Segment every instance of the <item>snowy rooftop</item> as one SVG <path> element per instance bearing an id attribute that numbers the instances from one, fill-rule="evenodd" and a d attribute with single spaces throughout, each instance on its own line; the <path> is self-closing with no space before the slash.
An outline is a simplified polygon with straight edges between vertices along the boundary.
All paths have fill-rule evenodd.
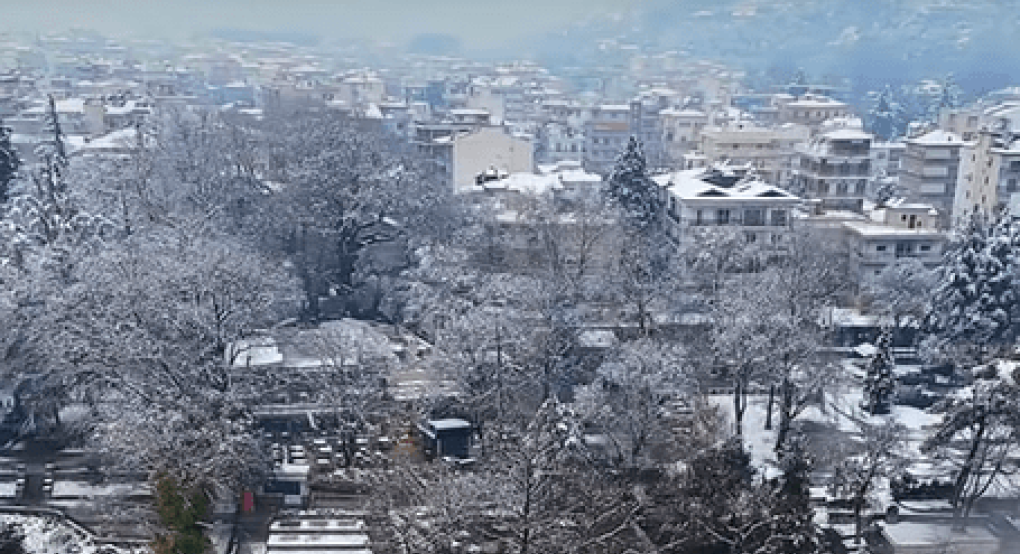
<path id="1" fill-rule="evenodd" d="M 944 522 L 903 522 L 884 526 L 883 531 L 894 549 L 913 552 L 920 548 L 939 546 L 957 545 L 953 552 L 975 551 L 994 552 L 998 548 L 999 539 L 986 528 L 979 525 L 972 525 L 964 532 L 952 531 L 950 525 Z M 971 547 L 966 550 L 958 549 L 964 545 Z M 971 550 L 977 546 L 981 550 Z"/>
<path id="2" fill-rule="evenodd" d="M 667 174 L 659 175 L 652 178 L 659 186 L 666 187 L 671 194 L 682 199 L 716 199 L 727 198 L 736 199 L 781 200 L 799 200 L 799 198 L 784 190 L 754 178 L 745 178 L 737 182 L 731 187 L 722 187 L 705 180 L 711 173 L 703 168 L 697 168 Z M 721 170 L 727 171 L 728 167 Z"/>
<path id="3" fill-rule="evenodd" d="M 906 141 L 911 144 L 926 145 L 961 145 L 962 141 L 961 137 L 951 132 L 938 129 Z"/>
<path id="4" fill-rule="evenodd" d="M 467 429 L 471 427 L 471 424 L 465 420 L 453 418 L 448 419 L 430 420 L 428 423 L 429 426 L 437 431 Z"/>
<path id="5" fill-rule="evenodd" d="M 846 221 L 842 223 L 844 227 L 861 236 L 874 237 L 911 237 L 933 239 L 938 239 L 946 237 L 943 233 L 931 228 L 918 228 L 912 229 L 892 226 L 873 222 Z"/>
<path id="6" fill-rule="evenodd" d="M 806 95 L 800 99 L 791 102 L 787 105 L 795 107 L 810 108 L 817 107 L 828 108 L 846 106 L 846 104 L 825 96 Z"/>
<path id="7" fill-rule="evenodd" d="M 658 113 L 665 116 L 684 117 L 706 117 L 705 113 L 699 110 L 690 108 L 681 109 L 673 108 L 666 108 Z"/>
<path id="8" fill-rule="evenodd" d="M 872 139 L 873 135 L 859 129 L 849 128 L 842 128 L 827 132 L 823 135 L 826 139 L 833 140 L 865 140 Z"/>

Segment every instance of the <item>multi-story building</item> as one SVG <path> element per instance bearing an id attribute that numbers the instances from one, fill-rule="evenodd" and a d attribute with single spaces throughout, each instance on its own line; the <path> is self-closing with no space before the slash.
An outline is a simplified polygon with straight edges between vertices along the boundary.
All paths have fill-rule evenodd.
<path id="1" fill-rule="evenodd" d="M 665 157 L 673 163 L 678 164 L 682 161 L 685 155 L 697 149 L 701 138 L 701 131 L 708 123 L 708 115 L 703 111 L 691 108 L 680 109 L 668 108 L 659 112 L 661 130 L 662 134 L 661 140 Z"/>
<path id="2" fill-rule="evenodd" d="M 702 230 L 717 226 L 734 226 L 743 232 L 748 242 L 769 248 L 782 249 L 792 229 L 792 213 L 802 203 L 801 199 L 789 192 L 759 180 L 745 169 L 717 165 L 709 168 L 691 169 L 653 177 L 661 192 L 664 202 L 664 218 L 669 236 L 679 244 L 695 241 Z"/>
<path id="3" fill-rule="evenodd" d="M 1009 132 L 1002 132 L 985 129 L 979 133 L 975 142 L 965 146 L 961 154 L 961 160 L 953 210 L 953 223 L 958 224 L 964 221 L 977 211 L 989 217 L 1003 210 L 1007 210 L 1015 216 L 1020 215 L 1020 138 Z"/>
<path id="4" fill-rule="evenodd" d="M 978 140 L 979 135 L 983 129 L 1003 130 L 1013 130 L 1020 129 L 1020 102 L 1013 101 L 989 106 L 973 106 L 961 108 L 944 109 L 940 112 L 939 121 L 939 128 L 952 132 L 960 136 L 965 142 L 972 142 Z"/>
<path id="5" fill-rule="evenodd" d="M 871 168 L 873 177 L 877 179 L 884 178 L 894 179 L 898 180 L 901 172 L 903 155 L 906 149 L 906 144 L 902 142 L 881 142 L 873 141 L 871 148 Z"/>
<path id="6" fill-rule="evenodd" d="M 585 127 L 585 144 L 584 170 L 606 175 L 611 171 L 616 160 L 626 145 L 632 133 L 631 124 L 631 109 L 629 105 L 615 105 L 606 104 L 597 106 L 593 109 L 592 118 Z"/>
<path id="7" fill-rule="evenodd" d="M 763 181 L 775 185 L 788 184 L 791 168 L 791 163 L 796 145 L 807 141 L 811 132 L 807 127 L 796 125 L 786 125 L 775 128 L 765 128 L 746 123 L 740 123 L 722 127 L 708 127 L 701 131 L 701 150 L 709 163 L 726 161 L 732 165 L 750 165 Z"/>
<path id="8" fill-rule="evenodd" d="M 529 140 L 509 135 L 504 127 L 479 127 L 473 131 L 438 137 L 426 145 L 428 155 L 444 173 L 448 183 L 455 193 L 473 189 L 477 184 L 479 176 L 489 171 L 499 174 L 508 174 L 534 171 L 533 147 Z"/>
<path id="9" fill-rule="evenodd" d="M 951 222 L 951 214 L 955 197 L 961 149 L 963 145 L 962 139 L 956 134 L 940 130 L 935 130 L 920 136 L 907 140 L 899 182 L 900 190 L 904 192 L 910 200 L 927 204 L 939 210 L 942 226 L 948 226 Z"/>
<path id="10" fill-rule="evenodd" d="M 571 127 L 555 123 L 550 123 L 543 126 L 539 137 L 539 141 L 536 145 L 536 160 L 540 163 L 554 163 L 567 160 L 581 161 L 584 157 L 585 139 L 583 133 Z"/>
<path id="11" fill-rule="evenodd" d="M 825 96 L 810 94 L 806 94 L 794 100 L 790 95 L 777 95 L 775 100 L 778 111 L 778 123 L 794 123 L 807 126 L 815 130 L 819 130 L 823 122 L 831 119 L 847 117 L 850 113 L 849 105 Z"/>
<path id="12" fill-rule="evenodd" d="M 873 139 L 872 135 L 857 129 L 845 128 L 826 132 L 796 147 L 798 160 L 794 167 L 791 187 L 807 197 L 820 199 L 822 209 L 847 210 L 861 212 L 871 176 L 870 148 Z"/>
<path id="13" fill-rule="evenodd" d="M 846 221 L 842 223 L 844 237 L 848 244 L 853 265 L 860 282 L 864 282 L 878 275 L 886 268 L 903 258 L 915 258 L 931 269 L 941 263 L 947 235 L 938 229 L 939 221 L 939 212 L 929 205 L 903 202 L 894 203 L 885 208 L 874 210 L 869 221 Z"/>

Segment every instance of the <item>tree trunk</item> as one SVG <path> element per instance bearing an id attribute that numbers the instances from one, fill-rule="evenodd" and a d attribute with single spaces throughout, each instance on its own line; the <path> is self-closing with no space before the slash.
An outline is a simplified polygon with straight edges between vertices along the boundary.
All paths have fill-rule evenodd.
<path id="1" fill-rule="evenodd" d="M 738 439 L 742 439 L 742 423 L 744 412 L 746 405 L 744 401 L 745 399 L 743 388 L 743 384 L 741 379 L 735 379 L 734 384 L 733 400 L 734 406 L 734 419 L 735 433 Z"/>
<path id="2" fill-rule="evenodd" d="M 769 388 L 769 392 L 764 430 L 772 430 L 773 426 L 772 424 L 773 414 L 773 407 L 775 400 L 775 384 L 770 384 Z"/>
<path id="3" fill-rule="evenodd" d="M 986 420 L 982 417 L 978 422 L 978 428 L 971 442 L 967 457 L 957 476 L 954 485 L 952 505 L 953 509 L 953 527 L 960 530 L 966 529 L 970 510 L 973 500 L 964 498 L 964 490 L 973 470 L 973 465 L 983 440 L 983 436 L 986 430 Z"/>

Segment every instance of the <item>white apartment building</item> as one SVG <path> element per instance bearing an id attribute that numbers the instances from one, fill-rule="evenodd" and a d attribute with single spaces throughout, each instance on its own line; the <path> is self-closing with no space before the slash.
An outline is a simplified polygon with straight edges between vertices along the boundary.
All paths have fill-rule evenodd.
<path id="1" fill-rule="evenodd" d="M 708 123 L 708 115 L 703 111 L 691 108 L 682 109 L 668 108 L 659 112 L 660 124 L 662 135 L 661 142 L 663 146 L 664 155 L 675 163 L 680 162 L 686 154 L 698 149 L 702 131 Z"/>
<path id="2" fill-rule="evenodd" d="M 842 225 L 844 236 L 850 248 L 853 265 L 860 282 L 864 282 L 880 274 L 883 270 L 902 258 L 916 258 L 929 268 L 934 268 L 941 262 L 947 238 L 945 233 L 938 230 L 939 212 L 929 205 L 903 202 L 895 202 L 886 208 L 873 210 L 868 221 L 844 221 Z"/>
<path id="3" fill-rule="evenodd" d="M 957 224 L 967 219 L 977 211 L 989 217 L 1001 210 L 1007 210 L 1014 215 L 1020 214 L 1020 138 L 1012 133 L 983 130 L 978 133 L 976 142 L 967 145 L 962 151 L 960 168 L 953 208 L 953 222 Z"/>
<path id="4" fill-rule="evenodd" d="M 948 131 L 936 130 L 908 140 L 907 139 L 899 182 L 900 188 L 910 200 L 927 204 L 939 210 L 943 227 L 951 223 L 951 215 L 955 199 L 961 148 L 964 144 L 960 136 Z"/>
<path id="5" fill-rule="evenodd" d="M 778 116 L 779 123 L 794 123 L 807 126 L 816 131 L 820 129 L 823 122 L 832 119 L 847 117 L 850 113 L 849 105 L 826 96 L 811 94 L 806 94 L 798 98 L 783 94 L 775 97 L 774 102 L 779 111 Z"/>
<path id="6" fill-rule="evenodd" d="M 747 169 L 717 165 L 713 167 L 685 170 L 653 177 L 664 199 L 664 219 L 670 237 L 679 244 L 696 240 L 699 232 L 713 226 L 736 226 L 744 233 L 748 242 L 778 249 L 783 247 L 792 229 L 792 213 L 802 202 L 800 198 L 786 191 L 757 179 Z"/>
<path id="7" fill-rule="evenodd" d="M 906 143 L 900 142 L 879 142 L 873 141 L 871 147 L 871 171 L 874 178 L 885 178 L 898 179 L 900 175 L 902 166 L 902 158 L 906 148 Z"/>
<path id="8" fill-rule="evenodd" d="M 748 165 L 753 168 L 759 177 L 766 182 L 773 185 L 783 185 L 789 183 L 796 146 L 807 141 L 811 131 L 805 126 L 789 124 L 774 128 L 759 127 L 749 123 L 737 123 L 722 127 L 707 127 L 701 131 L 700 150 L 705 156 L 708 163 L 725 162 L 737 166 Z"/>
<path id="9" fill-rule="evenodd" d="M 806 198 L 819 198 L 824 209 L 848 210 L 862 212 L 865 198 L 872 178 L 870 152 L 873 136 L 858 129 L 844 128 L 826 132 L 795 148 L 799 159 L 793 169 L 792 186 L 803 193 Z"/>

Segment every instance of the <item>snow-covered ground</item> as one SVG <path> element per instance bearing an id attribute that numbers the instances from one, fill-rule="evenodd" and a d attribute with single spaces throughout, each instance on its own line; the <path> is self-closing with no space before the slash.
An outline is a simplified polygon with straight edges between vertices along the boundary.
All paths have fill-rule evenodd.
<path id="1" fill-rule="evenodd" d="M 130 554 L 148 552 L 148 548 L 140 547 L 134 548 L 116 547 L 94 544 L 89 536 L 66 522 L 53 517 L 11 514 L 0 514 L 0 522 L 19 525 L 25 537 L 26 551 L 30 554 L 96 554 L 101 551 L 105 553 Z"/>

